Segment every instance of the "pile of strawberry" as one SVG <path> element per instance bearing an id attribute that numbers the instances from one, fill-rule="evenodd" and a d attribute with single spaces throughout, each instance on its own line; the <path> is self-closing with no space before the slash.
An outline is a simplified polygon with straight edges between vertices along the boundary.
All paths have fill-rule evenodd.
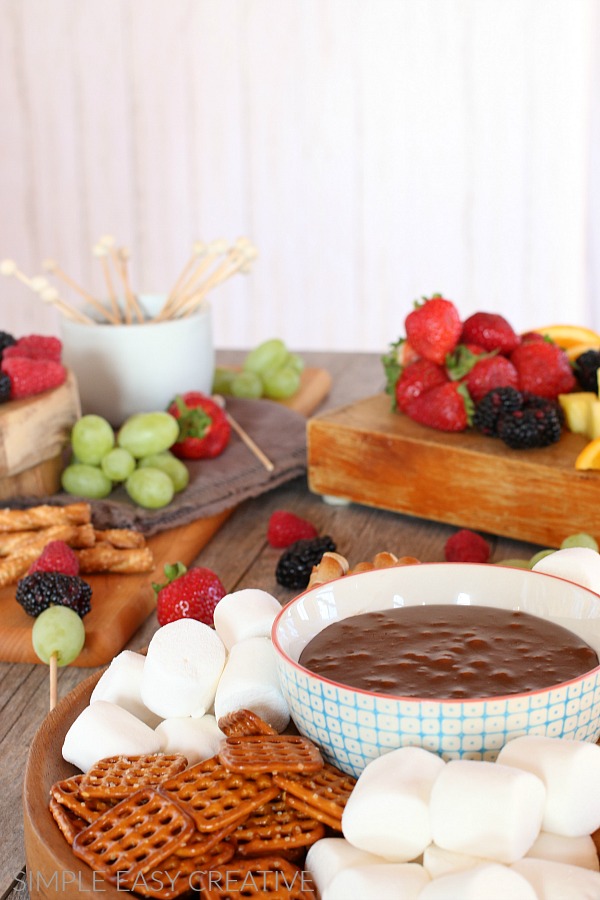
<path id="1" fill-rule="evenodd" d="M 28 397 L 57 387 L 64 383 L 67 373 L 61 361 L 62 351 L 62 343 L 57 337 L 34 334 L 15 339 L 10 333 L 0 331 L 0 402 Z"/>
<path id="2" fill-rule="evenodd" d="M 475 424 L 484 433 L 501 437 L 514 448 L 548 445 L 560 437 L 561 417 L 557 396 L 572 391 L 577 384 L 569 359 L 562 349 L 536 332 L 518 335 L 504 317 L 496 313 L 477 312 L 462 321 L 454 302 L 436 294 L 417 303 L 405 320 L 405 336 L 393 344 L 383 360 L 387 378 L 387 390 L 393 401 L 393 408 L 422 424 L 442 431 L 461 432 Z"/>

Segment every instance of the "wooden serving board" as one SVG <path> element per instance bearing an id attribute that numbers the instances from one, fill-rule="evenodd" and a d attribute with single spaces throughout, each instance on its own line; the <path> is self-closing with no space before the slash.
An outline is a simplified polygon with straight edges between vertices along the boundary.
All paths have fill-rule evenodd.
<path id="1" fill-rule="evenodd" d="M 557 443 L 547 448 L 518 451 L 477 432 L 445 433 L 417 424 L 407 417 L 391 411 L 389 395 L 382 393 L 308 420 L 308 479 L 310 491 L 401 513 L 554 548 L 568 535 L 580 532 L 592 533 L 600 542 L 600 471 L 577 471 L 574 466 L 575 460 L 587 438 L 566 431 Z"/>
<path id="2" fill-rule="evenodd" d="M 155 568 L 151 573 L 136 575 L 104 574 L 85 576 L 92 588 L 92 610 L 85 616 L 86 644 L 76 663 L 77 667 L 93 667 L 106 664 L 120 651 L 155 608 L 155 600 L 152 582 L 164 582 L 164 564 L 180 561 L 188 566 L 231 514 L 231 510 L 162 532 L 146 539 L 154 554 Z M 31 644 L 32 620 L 15 601 L 15 585 L 0 589 L 0 662 L 39 663 Z M 331 376 L 325 370 L 308 368 L 303 372 L 300 391 L 285 404 L 305 415 L 310 414 L 328 394 L 331 384 Z"/>

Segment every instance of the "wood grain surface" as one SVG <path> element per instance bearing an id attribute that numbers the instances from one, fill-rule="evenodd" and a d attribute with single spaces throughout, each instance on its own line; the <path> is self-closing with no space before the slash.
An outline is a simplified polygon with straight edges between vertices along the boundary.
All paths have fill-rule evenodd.
<path id="1" fill-rule="evenodd" d="M 558 443 L 546 448 L 518 451 L 475 431 L 447 433 L 428 428 L 390 410 L 390 398 L 383 392 L 310 419 L 308 426 L 308 485 L 315 493 L 345 498 L 354 502 L 555 548 L 570 534 L 587 531 L 600 540 L 600 471 L 576 471 L 574 461 L 587 440 L 583 436 L 565 432 Z"/>
<path id="2" fill-rule="evenodd" d="M 153 552 L 155 567 L 151 573 L 121 575 L 111 574 L 85 575 L 92 588 L 92 610 L 85 616 L 86 642 L 76 664 L 82 667 L 95 667 L 107 663 L 125 644 L 155 608 L 155 598 L 151 583 L 164 581 L 163 565 L 180 561 L 188 566 L 231 514 L 231 509 L 214 516 L 196 520 L 192 523 L 162 532 L 146 539 Z M 0 660 L 4 662 L 27 663 L 40 663 L 31 644 L 31 631 L 33 620 L 15 601 L 15 585 L 0 589 Z M 290 408 L 308 416 L 325 399 L 331 387 L 331 376 L 326 370 L 309 366 L 302 374 L 300 390 L 285 402 Z"/>

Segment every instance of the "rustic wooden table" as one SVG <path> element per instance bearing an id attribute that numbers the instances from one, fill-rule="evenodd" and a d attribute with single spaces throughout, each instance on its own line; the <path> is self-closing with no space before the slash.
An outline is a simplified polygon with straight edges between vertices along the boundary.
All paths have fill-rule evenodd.
<path id="1" fill-rule="evenodd" d="M 278 585 L 275 578 L 275 567 L 281 551 L 270 548 L 265 539 L 268 518 L 275 509 L 290 509 L 314 522 L 320 533 L 332 535 L 340 551 L 352 564 L 371 559 L 378 551 L 389 550 L 399 556 L 410 555 L 425 561 L 443 561 L 445 541 L 455 528 L 393 513 L 354 505 L 334 505 L 309 492 L 305 476 L 301 477 L 267 494 L 242 504 L 200 553 L 196 562 L 217 571 L 228 591 L 249 587 L 261 587 L 285 602 L 294 595 Z M 47 713 L 48 699 L 48 669 L 41 665 L 0 663 L 0 859 L 0 900 L 27 900 L 21 798 L 22 782 L 29 746 L 36 731 Z M 304 353 L 307 364 L 327 369 L 333 377 L 332 390 L 320 410 L 336 408 L 383 390 L 383 372 L 378 355 L 349 353 Z M 492 559 L 529 556 L 540 547 L 501 538 L 491 538 Z M 59 671 L 59 698 L 64 696 L 94 670 L 70 667 Z M 157 626 L 154 614 L 144 624 L 129 643 L 130 650 L 145 647 Z M 241 353 L 224 352 L 218 355 L 220 362 L 233 364 L 240 361 Z"/>

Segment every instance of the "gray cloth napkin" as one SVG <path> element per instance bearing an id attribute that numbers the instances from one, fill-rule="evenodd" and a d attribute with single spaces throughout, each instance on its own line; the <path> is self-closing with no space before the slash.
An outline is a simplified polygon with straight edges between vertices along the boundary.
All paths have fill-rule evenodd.
<path id="1" fill-rule="evenodd" d="M 229 444 L 221 456 L 209 460 L 187 461 L 191 479 L 185 490 L 177 494 L 169 505 L 159 510 L 147 510 L 132 503 L 122 486 L 115 489 L 107 499 L 90 501 L 94 525 L 98 528 L 133 528 L 149 536 L 170 528 L 187 524 L 200 518 L 207 518 L 234 507 L 244 500 L 258 496 L 306 472 L 306 417 L 281 404 L 266 400 L 245 400 L 227 397 L 227 410 L 273 463 L 276 468 L 270 473 L 247 447 L 233 430 Z M 43 504 L 65 505 L 83 499 L 62 492 L 46 498 L 19 497 L 3 505 L 16 508 Z"/>

